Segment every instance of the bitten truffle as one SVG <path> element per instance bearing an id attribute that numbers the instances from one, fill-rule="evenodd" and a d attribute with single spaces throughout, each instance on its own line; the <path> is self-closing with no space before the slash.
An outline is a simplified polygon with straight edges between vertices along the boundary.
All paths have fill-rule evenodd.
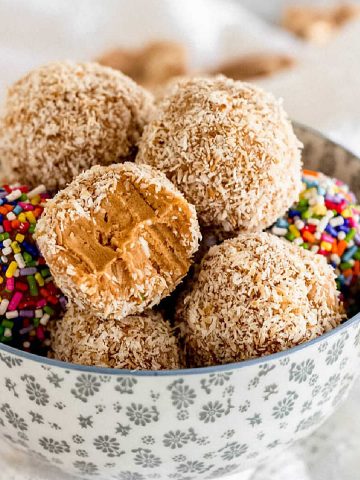
<path id="1" fill-rule="evenodd" d="M 50 355 L 56 359 L 77 364 L 136 370 L 155 370 L 180 368 L 179 351 L 176 337 L 168 322 L 164 320 L 160 313 L 148 310 L 141 314 L 127 317 L 120 321 L 110 320 L 103 320 L 86 312 L 79 311 L 75 306 L 71 305 L 62 320 L 58 321 L 51 326 L 52 351 Z"/>
<path id="2" fill-rule="evenodd" d="M 59 286 L 78 307 L 101 317 L 120 319 L 132 314 L 141 313 L 146 308 L 154 305 L 171 292 L 186 274 L 190 266 L 192 257 L 198 247 L 200 233 L 195 210 L 167 179 L 164 175 L 148 166 L 138 166 L 129 162 L 106 167 L 96 166 L 79 176 L 65 189 L 48 202 L 37 229 L 37 240 Z"/>
<path id="3" fill-rule="evenodd" d="M 221 77 L 212 78 L 181 79 L 161 101 L 156 115 L 146 127 L 140 142 L 136 162 L 150 165 L 164 172 L 196 208 L 201 226 L 219 227 L 226 232 L 259 231 L 271 225 L 298 197 L 301 187 L 301 176 L 300 143 L 295 136 L 290 122 L 281 104 L 270 94 L 255 86 Z"/>
<path id="4" fill-rule="evenodd" d="M 64 187 L 78 174 L 96 164 L 107 165 L 135 158 L 136 145 L 153 110 L 153 101 L 151 95 L 120 72 L 94 63 L 83 63 L 57 62 L 33 70 L 10 87 L 0 121 L 0 156 L 5 173 L 8 179 L 35 186 L 40 183 L 45 184 L 49 190 L 56 190 Z"/>
<path id="5" fill-rule="evenodd" d="M 221 245 L 212 247 L 204 258 L 196 279 L 191 280 L 188 291 L 179 299 L 176 315 L 185 343 L 190 366 L 201 366 L 223 364 L 257 357 L 285 350 L 325 333 L 338 325 L 345 317 L 342 303 L 339 299 L 336 287 L 334 271 L 321 256 L 304 250 L 267 233 L 249 233 L 224 241 Z"/>

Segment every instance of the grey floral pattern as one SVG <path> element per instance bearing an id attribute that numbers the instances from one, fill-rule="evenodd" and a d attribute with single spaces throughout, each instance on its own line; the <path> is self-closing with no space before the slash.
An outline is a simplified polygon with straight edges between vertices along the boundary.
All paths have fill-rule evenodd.
<path id="1" fill-rule="evenodd" d="M 323 416 L 321 411 L 316 411 L 316 412 L 301 421 L 298 425 L 295 432 L 299 432 L 303 430 L 307 430 L 319 424 L 322 420 Z"/>
<path id="2" fill-rule="evenodd" d="M 184 409 L 177 412 L 177 419 L 180 421 L 184 421 L 188 419 L 189 417 L 189 411 Z"/>
<path id="3" fill-rule="evenodd" d="M 200 420 L 204 421 L 205 423 L 214 422 L 218 418 L 222 417 L 224 415 L 225 411 L 223 404 L 218 401 L 212 402 L 210 401 L 209 403 L 202 408 L 202 410 L 199 415 Z"/>
<path id="4" fill-rule="evenodd" d="M 28 426 L 24 419 L 18 413 L 14 412 L 8 403 L 3 403 L 0 408 L 0 411 L 3 412 L 8 423 L 14 428 L 21 431 L 26 431 L 28 428 Z"/>
<path id="5" fill-rule="evenodd" d="M 335 374 L 330 377 L 323 387 L 321 393 L 323 402 L 324 401 L 326 401 L 330 399 L 331 395 L 333 392 L 337 387 L 340 381 L 340 374 Z"/>
<path id="6" fill-rule="evenodd" d="M 222 449 L 222 453 L 221 457 L 226 461 L 230 461 L 243 455 L 247 452 L 248 448 L 248 444 L 241 444 L 237 442 L 233 442 L 228 444 Z"/>
<path id="7" fill-rule="evenodd" d="M 137 472 L 125 471 L 121 472 L 116 476 L 116 478 L 118 480 L 143 480 L 144 478 L 145 477 L 141 474 Z"/>
<path id="8" fill-rule="evenodd" d="M 235 431 L 234 429 L 230 429 L 228 430 L 227 430 L 222 434 L 222 438 L 226 438 L 228 439 L 234 436 L 236 432 Z"/>
<path id="9" fill-rule="evenodd" d="M 177 466 L 177 471 L 184 474 L 191 473 L 202 473 L 208 469 L 203 462 L 195 460 L 196 461 L 191 461 L 189 460 L 188 462 L 182 463 Z"/>
<path id="10" fill-rule="evenodd" d="M 7 355 L 3 353 L 0 352 L 0 361 L 4 362 L 6 366 L 10 369 L 10 368 L 17 367 L 22 365 L 23 361 L 22 359 L 11 355 Z"/>
<path id="11" fill-rule="evenodd" d="M 73 465 L 74 465 L 75 469 L 79 470 L 81 474 L 88 475 L 95 475 L 98 471 L 98 466 L 91 462 L 81 461 L 75 461 Z"/>
<path id="12" fill-rule="evenodd" d="M 116 438 L 114 437 L 109 437 L 108 435 L 104 435 L 104 436 L 101 435 L 95 438 L 93 443 L 96 449 L 102 451 L 100 452 L 106 453 L 108 457 L 117 457 L 125 453 L 123 450 L 120 450 L 120 445 Z"/>
<path id="13" fill-rule="evenodd" d="M 269 399 L 272 395 L 276 395 L 279 391 L 278 389 L 278 385 L 275 383 L 274 383 L 267 385 L 264 389 L 264 395 L 263 397 L 265 401 L 269 400 Z"/>
<path id="14" fill-rule="evenodd" d="M 121 393 L 132 394 L 134 393 L 134 388 L 137 383 L 137 379 L 136 378 L 128 377 L 121 377 L 117 379 L 117 385 L 115 386 L 115 390 Z"/>
<path id="15" fill-rule="evenodd" d="M 319 379 L 319 375 L 318 374 L 314 374 L 310 377 L 309 381 L 309 385 L 311 386 L 315 386 L 318 383 Z"/>
<path id="16" fill-rule="evenodd" d="M 66 453 L 70 452 L 70 448 L 66 441 L 62 440 L 58 441 L 52 438 L 41 437 L 39 440 L 39 444 L 46 450 L 53 454 L 57 455 L 66 452 Z"/>
<path id="17" fill-rule="evenodd" d="M 142 439 L 141 439 L 143 443 L 147 445 L 151 445 L 155 444 L 155 440 L 153 436 L 149 435 L 145 435 L 147 436 L 142 437 Z"/>
<path id="18" fill-rule="evenodd" d="M 40 383 L 37 383 L 34 376 L 30 375 L 23 375 L 20 379 L 26 383 L 26 391 L 30 400 L 34 402 L 38 405 L 46 406 L 49 401 L 49 396 L 45 388 L 41 387 Z"/>
<path id="19" fill-rule="evenodd" d="M 146 424 L 153 422 L 157 422 L 159 418 L 159 412 L 155 406 L 146 407 L 141 404 L 130 403 L 132 404 L 127 407 L 127 411 L 126 414 L 131 422 L 138 426 L 146 426 Z"/>
<path id="20" fill-rule="evenodd" d="M 301 413 L 305 413 L 306 411 L 311 410 L 313 402 L 311 401 L 305 401 L 303 404 L 301 411 Z"/>
<path id="21" fill-rule="evenodd" d="M 286 397 L 282 400 L 278 402 L 277 403 L 273 408 L 273 416 L 277 419 L 282 419 L 287 416 L 293 411 L 295 403 L 295 401 L 298 397 L 298 394 L 294 391 L 288 391 Z"/>
<path id="22" fill-rule="evenodd" d="M 115 430 L 117 434 L 118 432 L 120 435 L 125 437 L 126 436 L 130 433 L 131 427 L 130 425 L 123 425 L 119 423 L 118 422 Z"/>
<path id="23" fill-rule="evenodd" d="M 77 449 L 75 453 L 76 453 L 76 455 L 80 457 L 87 458 L 89 455 L 87 451 L 83 449 Z"/>
<path id="24" fill-rule="evenodd" d="M 289 374 L 290 381 L 294 381 L 299 383 L 306 382 L 311 375 L 315 367 L 315 363 L 313 359 L 307 359 L 299 364 L 293 363 L 292 363 Z"/>
<path id="25" fill-rule="evenodd" d="M 345 342 L 344 339 L 339 339 L 338 341 L 329 348 L 327 352 L 326 362 L 329 366 L 330 365 L 337 361 L 342 353 L 344 349 Z"/>
<path id="26" fill-rule="evenodd" d="M 136 464 L 144 468 L 154 468 L 160 466 L 161 462 L 160 458 L 152 453 L 151 451 L 152 450 L 139 448 L 132 451 L 137 454 L 135 455 L 134 460 L 135 464 Z"/>
<path id="27" fill-rule="evenodd" d="M 181 379 L 174 382 L 167 388 L 171 391 L 171 397 L 173 405 L 178 409 L 185 409 L 194 403 L 196 396 L 194 389 L 191 389 L 188 385 L 184 384 L 183 380 Z"/>
<path id="28" fill-rule="evenodd" d="M 246 400 L 243 404 L 240 405 L 238 409 L 239 409 L 239 412 L 243 413 L 248 411 L 249 408 L 251 404 L 249 401 L 250 400 Z"/>
<path id="29" fill-rule="evenodd" d="M 101 385 L 99 381 L 96 376 L 89 374 L 82 374 L 77 377 L 75 384 L 75 388 L 71 389 L 72 395 L 83 402 L 87 402 L 89 397 L 93 396 L 98 393 Z"/>
<path id="30" fill-rule="evenodd" d="M 205 405 L 203 406 L 201 412 L 200 410 L 199 419 L 205 423 L 214 422 L 221 417 L 230 413 L 231 408 L 233 408 L 229 400 L 226 406 L 222 402 L 216 401 L 210 401 Z"/>
<path id="31" fill-rule="evenodd" d="M 72 436 L 72 439 L 75 444 L 81 444 L 85 442 L 85 439 L 80 435 L 76 434 Z"/>
<path id="32" fill-rule="evenodd" d="M 78 418 L 78 420 L 80 427 L 85 429 L 88 428 L 92 428 L 93 426 L 93 421 L 92 416 L 86 416 L 80 415 Z"/>
<path id="33" fill-rule="evenodd" d="M 261 424 L 262 422 L 261 414 L 260 413 L 256 413 L 251 417 L 247 417 L 247 419 L 246 419 L 252 427 L 254 427 Z"/>
<path id="34" fill-rule="evenodd" d="M 360 345 L 360 329 L 356 334 L 354 338 L 354 345 L 355 347 L 359 347 Z"/>
<path id="35" fill-rule="evenodd" d="M 29 414 L 31 418 L 32 423 L 34 423 L 43 424 L 44 422 L 43 414 L 42 416 L 40 413 L 32 411 L 30 411 Z"/>
<path id="36" fill-rule="evenodd" d="M 314 397 L 318 396 L 321 391 L 321 386 L 318 384 L 316 384 L 312 391 L 312 396 Z"/>
<path id="37" fill-rule="evenodd" d="M 203 379 L 201 382 L 201 386 L 205 391 L 209 395 L 212 391 L 212 387 L 221 386 L 222 386 L 227 382 L 229 381 L 231 376 L 232 372 L 222 372 L 220 373 L 214 374 L 210 374 L 208 379 Z"/>
<path id="38" fill-rule="evenodd" d="M 50 384 L 51 384 L 56 388 L 61 388 L 61 385 L 64 380 L 64 377 L 60 377 L 57 373 L 50 371 L 46 378 Z"/>
<path id="39" fill-rule="evenodd" d="M 11 380 L 10 378 L 6 377 L 5 380 L 5 387 L 11 392 L 12 392 L 15 397 L 18 397 L 18 394 L 16 390 L 16 383 Z"/>
<path id="40" fill-rule="evenodd" d="M 180 448 L 187 444 L 189 440 L 189 436 L 188 433 L 180 431 L 181 430 L 177 430 L 175 431 L 171 431 L 165 434 L 164 436 L 163 443 L 165 447 L 168 447 L 172 449 Z"/>
<path id="41" fill-rule="evenodd" d="M 235 464 L 230 464 L 223 467 L 216 468 L 209 476 L 205 477 L 210 480 L 213 479 L 221 477 L 225 477 L 235 472 L 239 467 L 239 465 Z"/>

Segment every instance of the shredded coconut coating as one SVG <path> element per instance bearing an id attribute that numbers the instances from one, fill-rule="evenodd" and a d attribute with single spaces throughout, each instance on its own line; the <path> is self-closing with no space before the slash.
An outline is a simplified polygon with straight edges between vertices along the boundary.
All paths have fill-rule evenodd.
<path id="1" fill-rule="evenodd" d="M 153 111 L 153 99 L 151 95 L 123 74 L 110 68 L 93 63 L 56 62 L 33 70 L 14 84 L 8 91 L 3 115 L 0 121 L 0 157 L 8 179 L 34 186 L 40 183 L 45 184 L 50 191 L 63 188 L 78 174 L 96 164 L 108 165 L 126 160 L 133 159 L 136 153 L 136 145 Z"/>
<path id="2" fill-rule="evenodd" d="M 270 94 L 255 86 L 220 76 L 213 78 L 202 78 L 184 79 L 173 85 L 160 103 L 157 113 L 146 127 L 140 142 L 136 162 L 148 164 L 164 172 L 168 177 L 184 194 L 188 201 L 195 205 L 201 226 L 220 226 L 225 232 L 261 231 L 276 221 L 297 199 L 301 189 L 301 174 L 300 143 L 294 133 L 290 122 L 280 102 Z"/>
<path id="3" fill-rule="evenodd" d="M 46 204 L 44 213 L 37 225 L 36 239 L 43 254 L 59 287 L 80 309 L 102 317 L 120 319 L 132 314 L 141 313 L 147 308 L 159 303 L 161 299 L 171 293 L 188 271 L 201 236 L 195 210 L 163 174 L 147 166 L 127 162 L 106 167 L 96 166 L 80 175 L 67 187 Z"/>
<path id="4" fill-rule="evenodd" d="M 246 233 L 212 247 L 204 258 L 196 278 L 191 280 L 187 292 L 179 299 L 176 312 L 176 319 L 180 327 L 185 343 L 190 366 L 203 366 L 229 363 L 257 357 L 288 349 L 318 336 L 336 327 L 346 316 L 336 288 L 334 271 L 326 262 L 323 257 L 307 251 L 267 233 Z"/>
<path id="5" fill-rule="evenodd" d="M 55 322 L 51 325 L 51 340 L 52 349 L 50 356 L 59 360 L 83 365 L 138 370 L 155 370 L 180 368 L 179 351 L 176 337 L 169 323 L 165 321 L 160 313 L 148 310 L 141 314 L 127 317 L 120 321 L 112 320 L 103 320 L 77 309 L 74 305 L 70 305 L 68 310 L 62 320 Z"/>

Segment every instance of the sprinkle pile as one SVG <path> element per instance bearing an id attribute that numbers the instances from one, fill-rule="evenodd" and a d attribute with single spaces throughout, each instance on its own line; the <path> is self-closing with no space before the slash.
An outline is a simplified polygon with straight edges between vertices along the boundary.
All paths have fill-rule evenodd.
<path id="1" fill-rule="evenodd" d="M 25 186 L 12 186 L 4 185 L 0 190 L 0 264 L 1 268 L 0 283 L 0 341 L 34 353 L 44 353 L 49 345 L 48 334 L 46 327 L 50 319 L 61 312 L 66 304 L 66 300 L 54 283 L 49 270 L 35 243 L 33 236 L 37 221 L 43 211 L 45 201 L 50 197 L 43 186 L 39 186 L 32 190 Z"/>
<path id="2" fill-rule="evenodd" d="M 360 227 L 359 222 L 360 206 L 356 205 L 356 198 L 347 185 L 340 181 L 318 172 L 303 170 L 303 189 L 300 195 L 299 201 L 290 208 L 286 216 L 280 218 L 272 228 L 271 232 L 276 235 L 285 238 L 293 243 L 326 257 L 335 270 L 337 277 L 337 285 L 349 310 L 355 307 L 356 293 L 354 296 L 354 289 L 358 288 L 360 276 Z"/>

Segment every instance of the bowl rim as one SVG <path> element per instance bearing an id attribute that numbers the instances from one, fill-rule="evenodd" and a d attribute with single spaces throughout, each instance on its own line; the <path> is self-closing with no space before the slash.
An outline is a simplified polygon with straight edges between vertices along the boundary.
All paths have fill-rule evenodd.
<path id="1" fill-rule="evenodd" d="M 360 312 L 335 328 L 311 340 L 286 350 L 263 356 L 247 360 L 220 365 L 192 368 L 187 368 L 167 370 L 134 370 L 82 365 L 53 359 L 28 352 L 10 346 L 0 342 L 0 355 L 2 351 L 41 364 L 90 374 L 101 375 L 149 377 L 187 376 L 191 375 L 210 374 L 241 369 L 266 363 L 294 354 L 304 349 L 318 344 L 360 322 Z M 299 122 L 293 121 L 294 126 L 306 131 L 312 132 L 315 136 L 320 137 L 329 142 L 335 147 L 340 148 L 355 159 L 360 160 L 354 153 L 317 130 Z"/>
<path id="2" fill-rule="evenodd" d="M 360 322 L 360 312 L 334 329 L 333 329 L 311 340 L 286 350 L 263 356 L 247 360 L 220 365 L 201 367 L 166 370 L 134 370 L 82 365 L 53 359 L 17 349 L 6 344 L 0 343 L 0 355 L 2 350 L 3 351 L 19 357 L 49 366 L 58 367 L 67 370 L 71 370 L 93 374 L 102 375 L 140 376 L 142 377 L 195 375 L 204 374 L 209 374 L 241 369 L 266 363 L 294 354 L 308 347 L 314 346 L 343 331 Z"/>

